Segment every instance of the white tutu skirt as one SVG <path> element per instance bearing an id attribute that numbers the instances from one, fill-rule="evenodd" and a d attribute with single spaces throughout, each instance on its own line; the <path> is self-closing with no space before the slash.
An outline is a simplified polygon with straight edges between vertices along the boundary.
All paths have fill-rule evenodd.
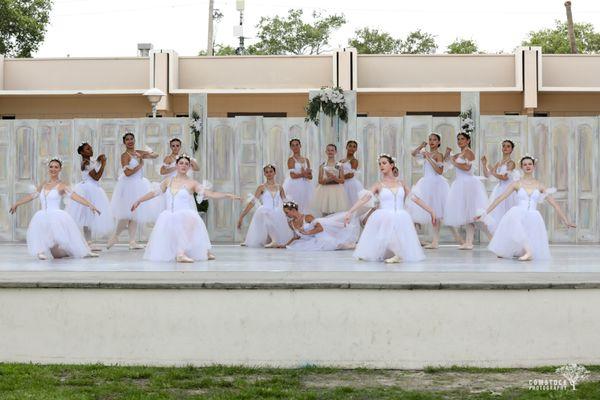
<path id="1" fill-rule="evenodd" d="M 40 210 L 35 213 L 29 224 L 27 232 L 27 243 L 29 254 L 33 256 L 43 253 L 47 255 L 51 254 L 50 249 L 56 246 L 63 250 L 70 256 L 76 258 L 81 258 L 89 254 L 90 250 L 79 228 L 73 219 L 66 211 L 60 210 Z"/>
<path id="2" fill-rule="evenodd" d="M 325 217 L 314 220 L 322 225 L 324 230 L 316 235 L 308 236 L 303 236 L 287 246 L 287 249 L 295 251 L 329 251 L 347 249 L 353 248 L 357 242 L 360 232 L 360 225 L 358 219 L 354 218 L 346 227 L 344 223 L 345 212 L 341 212 Z"/>
<path id="3" fill-rule="evenodd" d="M 310 208 L 317 213 L 324 214 L 331 214 L 347 210 L 350 208 L 348 202 L 346 192 L 342 184 L 330 184 L 328 185 L 319 185 L 316 187 L 312 203 Z"/>
<path id="4" fill-rule="evenodd" d="M 68 201 L 67 211 L 73 218 L 76 223 L 79 227 L 86 227 L 90 228 L 94 237 L 99 237 L 106 236 L 114 230 L 114 221 L 110 202 L 105 192 L 99 184 L 87 180 L 76 185 L 73 190 L 74 192 L 88 200 L 100 211 L 100 215 L 94 213 L 87 207 L 80 204 L 72 200 Z"/>
<path id="5" fill-rule="evenodd" d="M 284 245 L 292 239 L 293 233 L 288 224 L 286 216 L 281 208 L 268 208 L 261 205 L 254 213 L 248 230 L 246 236 L 245 243 L 247 247 L 263 247 L 272 240 L 279 245 Z"/>
<path id="6" fill-rule="evenodd" d="M 437 219 L 444 219 L 445 207 L 450 189 L 448 182 L 442 175 L 432 176 L 422 177 L 412 188 L 411 194 L 416 196 L 434 210 Z M 409 198 L 406 206 L 407 210 L 415 223 L 424 224 L 431 224 L 431 215 L 415 203 Z"/>
<path id="7" fill-rule="evenodd" d="M 396 255 L 401 258 L 406 262 L 412 262 L 424 260 L 425 257 L 412 220 L 408 212 L 404 210 L 396 211 L 384 209 L 377 209 L 369 218 L 363 231 L 353 256 L 358 259 L 373 261 L 381 261 Z"/>
<path id="8" fill-rule="evenodd" d="M 133 220 L 140 223 L 154 222 L 165 207 L 164 195 L 160 195 L 148 201 L 144 202 L 132 213 L 131 208 L 134 202 L 146 194 L 156 189 L 157 184 L 152 184 L 145 178 L 135 177 L 131 178 L 121 175 L 119 178 L 114 190 L 111 201 L 111 206 L 114 218 L 117 220 Z"/>
<path id="9" fill-rule="evenodd" d="M 291 199 L 298 204 L 300 213 L 305 213 L 309 211 L 314 191 L 314 187 L 311 181 L 303 178 L 294 179 L 287 177 L 283 184 L 284 191 L 287 199 Z"/>
<path id="10" fill-rule="evenodd" d="M 174 261 L 178 255 L 184 254 L 189 257 L 195 260 L 208 260 L 208 252 L 211 248 L 211 244 L 209 236 L 204 223 L 196 211 L 184 209 L 176 211 L 165 210 L 159 216 L 154 226 L 145 250 L 144 259 L 152 261 Z"/>
<path id="11" fill-rule="evenodd" d="M 481 180 L 473 176 L 466 176 L 464 177 L 459 177 L 451 184 L 444 212 L 444 224 L 450 226 L 459 227 L 473 222 L 478 213 L 478 210 L 487 208 L 488 200 L 485 188 Z"/>
<path id="12" fill-rule="evenodd" d="M 489 224 L 487 224 L 489 230 L 493 233 L 496 229 L 502 218 L 506 213 L 509 210 L 513 207 L 518 203 L 517 197 L 517 193 L 513 192 L 510 196 L 499 204 L 489 215 L 491 219 Z M 495 186 L 491 194 L 489 203 L 491 204 L 493 201 L 504 193 L 512 181 L 503 181 Z"/>
<path id="13" fill-rule="evenodd" d="M 361 182 L 357 178 L 353 177 L 344 181 L 344 188 L 348 202 L 348 208 L 352 207 L 359 199 L 359 194 L 364 188 Z"/>
<path id="14" fill-rule="evenodd" d="M 535 210 L 529 210 L 518 206 L 510 209 L 501 220 L 491 241 L 487 247 L 498 256 L 507 258 L 518 257 L 524 255 L 526 246 L 530 249 L 534 260 L 546 260 L 551 259 L 546 227 L 543 219 L 539 211 Z"/>

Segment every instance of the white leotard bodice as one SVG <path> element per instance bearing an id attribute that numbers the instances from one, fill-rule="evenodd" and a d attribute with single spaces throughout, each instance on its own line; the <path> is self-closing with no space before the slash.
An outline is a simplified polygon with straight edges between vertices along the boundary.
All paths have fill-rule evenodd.
<path id="1" fill-rule="evenodd" d="M 537 210 L 537 205 L 543 201 L 545 196 L 537 189 L 536 189 L 529 195 L 526 190 L 522 187 L 517 191 L 517 207 L 523 208 L 529 211 L 533 211 Z"/>
<path id="2" fill-rule="evenodd" d="M 123 168 L 123 171 L 127 168 L 132 169 L 136 168 L 139 164 L 139 163 L 138 159 L 132 156 L 130 156 L 130 160 L 128 164 L 128 165 Z M 123 176 L 128 179 L 139 179 L 143 178 L 143 167 L 137 171 L 133 174 L 129 176 L 127 176 L 123 173 Z"/>
<path id="3" fill-rule="evenodd" d="M 261 195 L 260 200 L 263 207 L 271 209 L 281 208 L 283 203 L 280 192 L 279 186 L 278 185 L 275 193 L 271 192 L 265 187 Z"/>
<path id="4" fill-rule="evenodd" d="M 98 184 L 100 183 L 89 175 L 92 170 L 98 171 L 100 167 L 100 164 L 96 161 L 90 161 L 90 162 L 84 169 L 81 173 L 82 175 L 82 181 L 86 183 L 89 183 Z"/>
<path id="5" fill-rule="evenodd" d="M 60 210 L 60 205 L 62 196 L 55 187 L 46 192 L 42 187 L 39 196 L 42 210 L 50 211 L 53 210 Z"/>
<path id="6" fill-rule="evenodd" d="M 467 171 L 465 171 L 459 168 L 455 168 L 456 172 L 456 178 L 467 177 L 473 176 L 473 168 L 471 162 L 459 156 L 456 160 L 457 163 L 462 164 L 467 164 L 471 165 L 471 168 Z"/>
<path id="7" fill-rule="evenodd" d="M 399 211 L 404 209 L 404 199 L 405 195 L 404 188 L 401 186 L 397 187 L 395 194 L 389 187 L 383 186 L 379 192 L 379 208 L 383 210 Z"/>

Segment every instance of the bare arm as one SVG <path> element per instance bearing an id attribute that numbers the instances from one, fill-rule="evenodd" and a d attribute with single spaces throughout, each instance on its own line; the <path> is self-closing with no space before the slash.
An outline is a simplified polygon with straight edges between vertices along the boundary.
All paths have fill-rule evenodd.
<path id="1" fill-rule="evenodd" d="M 200 171 L 200 168 L 197 162 L 193 157 L 191 160 L 191 166 L 193 171 Z"/>
<path id="2" fill-rule="evenodd" d="M 43 185 L 39 185 L 36 189 L 36 192 L 32 193 L 29 194 L 23 197 L 19 200 L 13 205 L 11 207 L 9 211 L 10 214 L 14 214 L 19 206 L 23 205 L 29 202 L 38 197 Z"/>
<path id="3" fill-rule="evenodd" d="M 574 228 L 577 226 L 576 225 L 569 221 L 568 217 L 566 216 L 558 204 L 555 199 L 548 195 L 546 199 L 555 210 L 559 216 L 559 217 L 563 223 L 563 224 L 569 228 Z"/>
<path id="4" fill-rule="evenodd" d="M 121 165 L 123 169 L 125 176 L 130 176 L 134 174 L 140 170 L 143 166 L 143 159 L 140 159 L 140 161 L 138 165 L 132 169 L 128 167 L 131 157 L 128 153 L 123 153 L 121 156 Z"/>
<path id="5" fill-rule="evenodd" d="M 340 164 L 339 169 L 338 178 L 336 179 L 337 183 L 342 184 L 345 182 L 345 178 L 343 173 L 343 169 Z"/>
<path id="6" fill-rule="evenodd" d="M 306 235 L 314 235 L 318 233 L 323 232 L 324 229 L 320 223 L 316 222 L 313 228 L 314 229 L 312 229 L 308 231 L 304 231 L 301 227 L 300 232 Z M 315 218 L 311 215 L 307 215 L 305 218 L 307 222 L 311 223 L 313 222 Z"/>
<path id="7" fill-rule="evenodd" d="M 344 223 L 347 224 L 349 223 L 353 213 L 358 209 L 363 206 L 371 199 L 374 194 L 372 193 L 378 193 L 380 188 L 379 184 L 377 184 L 372 187 L 371 192 L 370 194 L 366 194 L 360 199 L 350 208 L 346 214 L 344 219 Z"/>
<path id="8" fill-rule="evenodd" d="M 75 192 L 71 192 L 70 196 L 72 200 L 76 201 L 76 202 L 85 206 L 89 208 L 93 213 L 97 213 L 99 215 L 102 213 L 91 203 L 86 199 Z"/>
<path id="9" fill-rule="evenodd" d="M 103 174 L 105 168 L 106 162 L 106 155 L 102 154 L 98 156 L 97 161 L 98 162 L 100 162 L 100 167 L 97 171 L 93 169 L 89 172 L 89 176 L 93 178 L 94 180 L 99 181 L 101 178 Z"/>
<path id="10" fill-rule="evenodd" d="M 324 170 L 323 165 L 320 165 L 319 168 L 318 179 L 318 183 L 322 185 L 324 185 L 329 183 L 329 180 L 324 178 Z"/>
<path id="11" fill-rule="evenodd" d="M 423 142 L 411 152 L 411 154 L 413 157 L 417 157 L 417 156 L 420 152 L 427 144 L 426 142 Z"/>
<path id="12" fill-rule="evenodd" d="M 443 165 L 441 166 L 437 165 L 442 162 L 443 158 L 440 154 L 436 154 L 432 156 L 428 156 L 425 158 L 430 164 L 436 173 L 441 174 L 439 175 L 443 174 Z"/>
<path id="13" fill-rule="evenodd" d="M 497 174 L 495 169 L 492 171 L 490 171 L 493 176 L 500 180 L 505 181 L 509 179 L 510 179 L 510 172 L 514 170 L 515 166 L 516 165 L 512 162 L 511 161 L 508 165 L 507 163 L 507 173 L 503 174 Z"/>
<path id="14" fill-rule="evenodd" d="M 166 179 L 161 182 L 159 190 L 152 191 L 147 193 L 139 199 L 132 204 L 131 210 L 132 212 L 139 207 L 140 204 L 153 198 L 164 192 L 166 190 L 167 186 L 170 182 L 170 179 Z"/>
<path id="15" fill-rule="evenodd" d="M 354 159 L 350 161 L 350 164 L 353 170 L 355 171 L 359 168 L 358 167 L 359 164 L 357 159 Z M 344 175 L 344 179 L 350 179 L 354 177 L 355 173 L 356 172 L 350 172 Z"/>
<path id="16" fill-rule="evenodd" d="M 163 164 L 160 169 L 160 175 L 168 175 L 172 173 L 172 172 L 176 170 L 176 166 L 170 167 L 165 166 L 169 164 L 170 164 L 174 161 L 172 157 L 170 155 L 166 157 L 165 157 L 163 161 Z"/>
<path id="17" fill-rule="evenodd" d="M 240 229 L 242 225 L 243 219 L 254 206 L 254 201 L 250 201 L 246 206 L 244 209 L 240 214 L 238 221 L 237 228 Z M 264 189 L 264 185 L 260 185 L 257 189 L 254 195 L 255 198 L 258 198 L 262 193 Z"/>
<path id="18" fill-rule="evenodd" d="M 502 195 L 501 195 L 492 202 L 488 207 L 486 211 L 487 214 L 491 213 L 499 204 L 511 195 L 514 191 L 518 190 L 518 188 L 519 182 L 512 182 L 508 187 Z"/>
<path id="19" fill-rule="evenodd" d="M 418 197 L 417 196 L 413 194 L 411 197 L 414 203 L 421 207 L 424 210 L 428 213 L 429 213 L 431 217 L 432 223 L 434 226 L 436 223 L 436 217 L 435 213 L 431 207 L 430 207 Z M 411 190 L 403 181 L 403 185 L 405 193 L 406 193 L 405 197 L 407 197 L 411 194 Z"/>
<path id="20" fill-rule="evenodd" d="M 490 173 L 487 162 L 487 158 L 484 154 L 484 156 L 482 156 L 480 160 L 481 160 L 482 165 L 483 173 L 486 178 L 489 177 Z"/>
<path id="21" fill-rule="evenodd" d="M 295 160 L 291 156 L 288 160 L 287 165 L 289 170 L 290 177 L 293 179 L 298 179 L 303 177 L 302 173 L 297 173 L 292 170 L 295 168 Z"/>
<path id="22" fill-rule="evenodd" d="M 307 170 L 305 170 L 305 172 L 304 177 L 309 180 L 312 180 L 313 178 L 312 172 L 309 160 L 305 158 L 307 165 Z"/>

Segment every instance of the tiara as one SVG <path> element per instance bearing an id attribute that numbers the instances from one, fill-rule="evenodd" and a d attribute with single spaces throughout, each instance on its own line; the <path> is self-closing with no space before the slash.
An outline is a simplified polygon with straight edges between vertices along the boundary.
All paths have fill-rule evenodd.
<path id="1" fill-rule="evenodd" d="M 346 145 L 351 142 L 353 142 L 357 144 L 358 146 L 359 142 L 358 139 L 352 138 L 347 140 L 346 141 Z"/>
<path id="2" fill-rule="evenodd" d="M 78 147 L 80 147 L 86 144 L 90 145 L 89 144 L 89 142 L 87 141 L 83 141 L 79 143 Z"/>
<path id="3" fill-rule="evenodd" d="M 127 135 L 131 135 L 135 137 L 134 133 L 128 130 L 126 130 L 122 137 L 124 139 Z"/>
<path id="4" fill-rule="evenodd" d="M 59 162 L 60 165 L 61 163 L 61 167 L 64 163 L 64 161 L 58 156 L 54 156 L 56 157 L 50 157 L 44 160 L 44 164 L 48 165 L 52 162 L 55 161 Z"/>
<path id="5" fill-rule="evenodd" d="M 514 144 L 515 143 L 514 139 L 508 137 L 504 137 L 503 139 L 502 137 L 501 143 L 506 142 L 510 142 Z"/>
<path id="6" fill-rule="evenodd" d="M 534 157 L 528 153 L 527 153 L 521 157 L 520 162 L 521 162 L 525 159 L 531 159 L 535 162 L 533 163 L 537 163 L 538 159 Z"/>
<path id="7" fill-rule="evenodd" d="M 301 144 L 301 139 L 297 137 L 292 137 L 289 141 L 289 142 L 296 141 L 300 142 Z"/>
<path id="8" fill-rule="evenodd" d="M 381 157 L 386 157 L 392 160 L 393 163 L 396 163 L 396 158 L 386 153 L 380 153 L 377 158 L 378 159 L 383 158 Z"/>
<path id="9" fill-rule="evenodd" d="M 179 157 L 176 158 L 176 162 L 177 162 L 181 159 L 183 158 L 187 158 L 190 162 L 192 158 L 190 156 L 185 153 L 182 154 L 177 156 Z"/>
<path id="10" fill-rule="evenodd" d="M 272 164 L 272 163 L 268 163 L 264 165 L 263 166 L 262 168 L 263 170 L 268 167 L 275 169 L 275 165 Z"/>
<path id="11" fill-rule="evenodd" d="M 290 200 L 283 203 L 283 207 L 286 208 L 298 208 L 298 204 L 295 202 Z"/>

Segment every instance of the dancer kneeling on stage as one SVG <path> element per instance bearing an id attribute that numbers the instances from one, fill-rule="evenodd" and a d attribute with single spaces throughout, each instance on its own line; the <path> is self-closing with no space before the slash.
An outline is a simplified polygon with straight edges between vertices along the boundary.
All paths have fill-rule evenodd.
<path id="1" fill-rule="evenodd" d="M 327 217 L 317 218 L 308 214 L 306 215 L 299 212 L 297 203 L 291 201 L 284 203 L 283 208 L 285 213 L 289 220 L 289 226 L 294 232 L 294 236 L 287 244 L 287 246 L 279 246 L 296 251 L 328 251 L 350 249 L 354 248 L 360 232 L 360 225 L 358 220 L 354 219 L 348 224 L 344 224 L 344 212 L 333 214 Z"/>
<path id="2" fill-rule="evenodd" d="M 14 214 L 18 207 L 39 197 L 42 209 L 35 213 L 29 224 L 27 232 L 27 244 L 29 253 L 33 256 L 37 256 L 40 260 L 46 260 L 49 253 L 55 258 L 72 257 L 77 258 L 88 257 L 97 257 L 96 253 L 92 253 L 78 226 L 69 213 L 60 209 L 61 198 L 67 194 L 72 200 L 90 209 L 92 213 L 100 214 L 96 207 L 83 197 L 71 191 L 67 185 L 60 181 L 59 176 L 62 166 L 62 160 L 55 158 L 49 161 L 48 166 L 49 180 L 40 185 L 35 192 L 26 196 L 14 204 L 10 209 L 10 213 Z"/>
<path id="3" fill-rule="evenodd" d="M 383 176 L 382 181 L 373 186 L 370 193 L 362 197 L 346 214 L 345 221 L 350 221 L 354 212 L 368 202 L 374 194 L 379 198 L 379 206 L 368 219 L 353 256 L 360 260 L 379 261 L 383 260 L 387 263 L 396 263 L 403 260 L 408 262 L 419 261 L 425 258 L 419 239 L 412 220 L 409 214 L 404 208 L 404 203 L 411 190 L 402 182 L 398 180 L 394 174 L 396 170 L 395 161 L 390 155 L 383 154 L 378 157 L 379 168 Z M 435 212 L 418 197 L 413 196 L 413 201 L 431 215 L 432 225 L 437 222 Z"/>
<path id="4" fill-rule="evenodd" d="M 214 254 L 210 253 L 211 243 L 204 223 L 196 211 L 189 208 L 195 191 L 197 195 L 197 201 L 201 201 L 203 197 L 218 199 L 224 198 L 235 199 L 240 199 L 233 194 L 209 191 L 204 185 L 186 176 L 192 160 L 186 155 L 181 155 L 176 159 L 177 169 L 177 175 L 162 182 L 159 189 L 148 193 L 133 203 L 132 212 L 142 203 L 164 193 L 166 200 L 166 208 L 159 216 L 154 226 L 144 254 L 144 259 L 152 261 L 173 261 L 189 263 L 200 260 L 215 260 Z"/>
<path id="5" fill-rule="evenodd" d="M 288 225 L 287 220 L 282 207 L 285 197 L 285 193 L 283 187 L 275 182 L 276 168 L 273 164 L 268 164 L 263 167 L 263 173 L 266 179 L 265 183 L 259 186 L 251 200 L 240 214 L 237 227 L 241 229 L 244 217 L 252 208 L 255 202 L 259 202 L 260 205 L 254 214 L 247 232 L 245 242 L 242 246 L 257 248 L 258 247 L 276 247 L 287 244 L 293 237 L 293 233 Z"/>
<path id="6" fill-rule="evenodd" d="M 486 223 L 494 223 L 494 220 L 490 221 L 490 214 L 493 210 L 513 193 L 516 192 L 517 204 L 507 211 L 500 221 L 488 248 L 499 257 L 504 258 L 518 257 L 520 261 L 539 260 L 551 259 L 546 228 L 543 218 L 537 209 L 537 205 L 546 199 L 556 211 L 564 225 L 570 228 L 576 227 L 562 211 L 554 199 L 549 195 L 557 190 L 549 187 L 548 189 L 533 177 L 536 159 L 527 155 L 520 160 L 520 166 L 524 174 L 520 180 L 509 185 L 505 192 L 497 198 L 484 212 L 480 211 L 478 218 Z"/>

